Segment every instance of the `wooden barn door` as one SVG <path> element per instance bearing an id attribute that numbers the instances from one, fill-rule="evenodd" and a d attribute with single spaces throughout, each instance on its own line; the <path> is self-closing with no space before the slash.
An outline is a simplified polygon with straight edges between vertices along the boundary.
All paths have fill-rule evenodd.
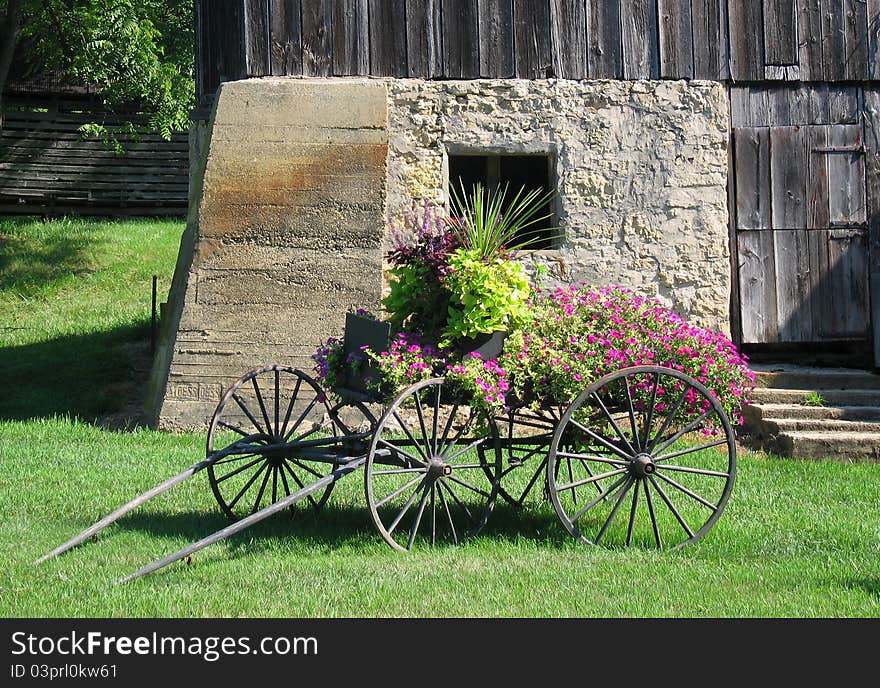
<path id="1" fill-rule="evenodd" d="M 861 92 L 853 88 L 855 113 L 836 113 L 829 103 L 822 107 L 821 93 L 807 92 L 806 112 L 792 109 L 783 117 L 780 108 L 766 107 L 769 100 L 766 91 L 762 102 L 766 109 L 750 110 L 747 126 L 733 126 L 733 215 L 741 345 L 772 354 L 776 350 L 809 362 L 822 352 L 871 362 L 874 334 L 870 293 L 870 269 L 865 134 L 860 115 Z"/>

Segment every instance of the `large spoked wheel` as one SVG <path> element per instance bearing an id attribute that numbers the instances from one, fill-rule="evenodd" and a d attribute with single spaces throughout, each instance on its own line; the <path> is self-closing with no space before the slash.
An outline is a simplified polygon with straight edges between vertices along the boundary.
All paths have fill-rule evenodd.
<path id="1" fill-rule="evenodd" d="M 273 365 L 250 371 L 232 385 L 220 401 L 211 421 L 207 442 L 207 457 L 217 456 L 216 461 L 208 467 L 209 480 L 217 502 L 230 519 L 237 520 L 268 506 L 332 472 L 338 466 L 338 457 L 364 452 L 371 427 L 376 423 L 369 411 L 361 405 L 350 406 L 342 402 L 333 405 L 319 384 L 302 371 L 284 366 Z M 318 510 L 326 502 L 334 486 L 332 482 L 324 490 L 320 490 L 289 508 L 293 514 L 304 505 Z"/>
<path id="2" fill-rule="evenodd" d="M 496 499 L 501 457 L 494 423 L 490 418 L 482 417 L 463 401 L 448 397 L 449 384 L 442 378 L 434 378 L 409 387 L 398 396 L 380 419 L 370 447 L 365 469 L 365 491 L 373 522 L 385 541 L 396 550 L 407 551 L 420 544 L 456 544 L 475 535 L 487 521 Z"/>
<path id="3" fill-rule="evenodd" d="M 572 535 L 586 543 L 676 549 L 701 539 L 719 518 L 729 498 L 735 478 L 736 451 L 733 430 L 721 405 L 705 386 L 681 372 L 661 367 L 642 366 L 619 370 L 600 379 L 583 391 L 569 406 L 556 429 L 550 446 L 547 470 L 548 487 L 554 508 L 565 527 Z"/>

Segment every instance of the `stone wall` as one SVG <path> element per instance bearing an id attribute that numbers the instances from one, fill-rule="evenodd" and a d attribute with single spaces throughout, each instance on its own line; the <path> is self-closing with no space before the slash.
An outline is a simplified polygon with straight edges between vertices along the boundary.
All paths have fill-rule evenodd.
<path id="1" fill-rule="evenodd" d="M 387 155 L 387 91 L 383 83 L 366 80 L 314 80 L 264 79 L 223 83 L 203 146 L 204 153 L 193 179 L 189 222 L 182 241 L 147 398 L 148 409 L 155 427 L 172 429 L 205 428 L 224 389 L 255 366 L 280 363 L 311 372 L 311 356 L 320 340 L 341 329 L 347 309 L 356 305 L 377 308 L 381 292 L 381 267 Z"/>
<path id="2" fill-rule="evenodd" d="M 539 81 L 493 80 L 451 82 L 389 81 L 389 115 L 390 137 L 388 203 L 393 216 L 417 197 L 445 203 L 447 153 L 548 153 L 554 161 L 558 195 L 556 211 L 566 234 L 560 249 L 537 255 L 559 282 L 618 283 L 659 299 L 696 324 L 729 331 L 730 269 L 727 200 L 728 150 L 728 105 L 724 86 L 714 82 L 654 81 Z"/>
<path id="3" fill-rule="evenodd" d="M 549 266 L 556 282 L 619 283 L 660 299 L 696 324 L 728 331 L 730 282 L 727 218 L 728 108 L 724 87 L 714 82 L 536 81 L 500 80 L 425 82 L 416 80 L 271 78 L 226 82 L 221 88 L 201 148 L 205 151 L 192 177 L 190 215 L 167 308 L 147 401 L 156 427 L 167 429 L 205 428 L 223 389 L 254 366 L 281 362 L 310 372 L 316 343 L 340 332 L 346 311 L 354 305 L 379 310 L 386 221 L 420 198 L 445 203 L 449 153 L 544 153 L 553 159 L 558 195 L 556 211 L 566 236 L 558 249 L 539 253 L 534 259 Z"/>

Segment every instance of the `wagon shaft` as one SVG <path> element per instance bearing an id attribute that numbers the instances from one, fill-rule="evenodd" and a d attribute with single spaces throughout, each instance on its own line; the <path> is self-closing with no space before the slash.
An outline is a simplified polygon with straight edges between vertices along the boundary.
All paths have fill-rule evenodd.
<path id="1" fill-rule="evenodd" d="M 368 457 L 350 457 L 346 463 L 326 476 L 317 480 L 275 503 L 256 512 L 209 536 L 182 549 L 175 553 L 154 562 L 118 580 L 117 583 L 126 583 L 148 574 L 186 557 L 206 547 L 229 537 L 317 492 L 331 485 L 344 476 L 363 466 Z"/>

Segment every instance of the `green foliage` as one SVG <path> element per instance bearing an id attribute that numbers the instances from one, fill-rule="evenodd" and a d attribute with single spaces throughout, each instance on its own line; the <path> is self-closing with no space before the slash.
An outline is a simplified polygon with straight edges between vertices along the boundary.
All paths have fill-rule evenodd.
<path id="1" fill-rule="evenodd" d="M 822 407 L 826 405 L 826 400 L 820 392 L 812 391 L 805 395 L 803 402 L 803 405 L 817 407 Z"/>
<path id="2" fill-rule="evenodd" d="M 450 185 L 453 206 L 451 224 L 457 233 L 462 246 L 472 249 L 477 259 L 492 261 L 515 251 L 529 248 L 540 236 L 534 225 L 551 217 L 550 213 L 542 213 L 554 197 L 553 193 L 542 194 L 538 188 L 527 192 L 523 186 L 509 201 L 507 197 L 508 186 L 486 191 L 480 183 L 467 192 L 462 181 L 460 192 Z"/>
<path id="3" fill-rule="evenodd" d="M 25 3 L 21 35 L 28 43 L 39 68 L 60 70 L 70 78 L 95 86 L 104 103 L 112 110 L 134 104 L 148 117 L 149 128 L 169 140 L 173 131 L 187 130 L 195 98 L 192 0 L 143 0 L 42 0 Z M 110 131 L 100 121 L 83 128 L 83 134 L 97 135 L 118 145 Z"/>
<path id="4" fill-rule="evenodd" d="M 389 292 L 383 301 L 383 307 L 389 315 L 389 321 L 395 329 L 415 331 L 423 334 L 427 339 L 436 341 L 440 338 L 446 322 L 449 309 L 451 296 L 444 283 L 440 281 L 427 264 L 415 263 L 403 264 L 389 269 Z"/>
<path id="5" fill-rule="evenodd" d="M 450 295 L 447 324 L 443 331 L 444 339 L 441 345 L 446 346 L 454 341 L 508 329 L 528 316 L 527 302 L 530 292 L 529 282 L 524 268 L 520 263 L 499 257 L 484 260 L 478 248 L 457 249 L 449 258 L 449 268 L 444 283 Z"/>

